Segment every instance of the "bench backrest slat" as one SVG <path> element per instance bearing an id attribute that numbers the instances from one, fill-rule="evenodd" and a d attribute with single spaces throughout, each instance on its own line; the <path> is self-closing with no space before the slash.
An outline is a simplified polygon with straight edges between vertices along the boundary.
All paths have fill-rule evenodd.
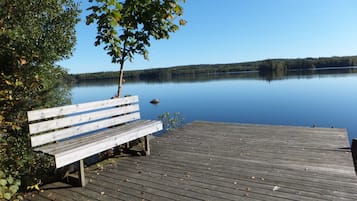
<path id="1" fill-rule="evenodd" d="M 140 119 L 140 113 L 139 112 L 135 113 L 134 113 L 123 116 L 107 119 L 90 123 L 82 125 L 80 125 L 55 131 L 40 135 L 32 136 L 31 139 L 31 143 L 32 147 L 40 146 L 41 145 L 60 140 L 72 137 L 89 132 L 106 128 L 112 126 L 135 120 Z"/>
<path id="2" fill-rule="evenodd" d="M 51 118 L 59 116 L 68 115 L 70 114 L 83 112 L 87 111 L 100 109 L 105 108 L 112 107 L 120 105 L 124 105 L 138 102 L 139 101 L 138 96 L 128 96 L 130 97 L 120 98 L 116 98 L 108 100 L 101 101 L 97 101 L 85 103 L 73 105 L 70 105 L 64 106 L 38 110 L 28 111 L 28 120 L 29 122 L 38 120 Z"/>
<path id="3" fill-rule="evenodd" d="M 106 110 L 102 110 L 91 113 L 87 113 L 78 115 L 65 117 L 63 118 L 46 121 L 30 124 L 29 127 L 30 134 L 35 134 L 47 131 L 58 129 L 83 123 L 97 120 L 109 117 L 111 117 L 134 112 L 139 110 L 139 104 L 135 104 L 133 105 L 124 106 L 119 108 L 114 108 Z"/>
<path id="4" fill-rule="evenodd" d="M 28 112 L 30 134 L 31 136 L 31 145 L 34 147 L 64 139 L 74 137 L 78 135 L 86 134 L 94 131 L 122 124 L 128 122 L 140 119 L 138 100 L 138 96 L 133 96 L 129 97 L 107 100 L 66 106 L 32 111 Z M 31 121 L 36 121 L 32 123 Z"/>

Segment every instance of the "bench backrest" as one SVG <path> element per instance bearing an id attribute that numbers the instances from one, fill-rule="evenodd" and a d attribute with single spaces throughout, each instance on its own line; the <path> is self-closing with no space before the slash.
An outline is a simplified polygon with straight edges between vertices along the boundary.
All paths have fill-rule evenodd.
<path id="1" fill-rule="evenodd" d="M 130 97 L 116 98 L 108 100 L 98 101 L 73 105 L 30 111 L 28 111 L 29 130 L 31 137 L 31 145 L 34 147 L 64 139 L 69 138 L 114 126 L 140 119 L 139 107 L 138 102 L 139 101 L 138 96 L 128 96 Z"/>

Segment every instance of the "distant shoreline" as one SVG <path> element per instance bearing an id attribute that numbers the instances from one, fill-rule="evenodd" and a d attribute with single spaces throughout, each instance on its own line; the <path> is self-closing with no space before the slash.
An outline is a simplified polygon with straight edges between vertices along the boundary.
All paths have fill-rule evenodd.
<path id="1" fill-rule="evenodd" d="M 140 70 L 128 70 L 124 72 L 124 79 L 129 80 L 167 80 L 181 76 L 205 74 L 217 74 L 232 73 L 255 72 L 275 76 L 284 74 L 288 71 L 297 71 L 308 70 L 306 71 L 336 69 L 357 66 L 357 56 L 344 56 L 342 57 L 326 57 L 314 58 L 292 59 L 271 59 L 249 62 L 226 64 L 211 64 L 191 65 L 163 68 L 159 68 Z M 67 76 L 67 80 L 73 83 L 79 83 L 77 82 L 100 80 L 111 79 L 118 79 L 118 71 L 108 71 L 106 72 L 87 73 L 75 74 L 70 74 Z"/>

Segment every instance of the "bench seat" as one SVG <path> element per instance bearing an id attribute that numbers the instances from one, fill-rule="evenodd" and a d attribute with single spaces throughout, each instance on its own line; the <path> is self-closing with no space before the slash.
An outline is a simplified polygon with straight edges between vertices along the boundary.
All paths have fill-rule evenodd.
<path id="1" fill-rule="evenodd" d="M 145 137 L 149 133 L 154 133 L 162 130 L 162 125 L 160 121 L 146 120 L 138 120 L 138 121 L 120 126 L 108 129 L 88 135 L 54 143 L 39 147 L 34 149 L 36 151 L 40 151 L 46 153 L 55 157 L 56 169 L 96 154 L 118 146 L 139 138 Z"/>

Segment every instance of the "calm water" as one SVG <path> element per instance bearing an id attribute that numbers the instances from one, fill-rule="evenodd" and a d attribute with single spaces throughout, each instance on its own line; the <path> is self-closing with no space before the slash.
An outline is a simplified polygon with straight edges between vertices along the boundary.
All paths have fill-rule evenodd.
<path id="1" fill-rule="evenodd" d="M 168 112 L 181 112 L 186 122 L 190 122 L 194 120 L 220 121 L 229 122 L 307 126 L 332 127 L 347 128 L 350 139 L 357 136 L 357 73 L 341 74 L 330 73 L 326 74 L 305 75 L 281 77 L 277 80 L 263 79 L 257 75 L 241 76 L 216 76 L 212 78 L 187 81 L 177 80 L 169 82 L 138 82 L 126 83 L 123 87 L 123 94 L 134 95 L 139 95 L 142 119 L 157 119 L 159 115 Z M 116 82 L 110 81 L 98 83 L 84 83 L 72 88 L 72 103 L 78 103 L 106 99 L 112 97 L 116 91 Z M 157 106 L 149 103 L 152 98 L 158 98 L 161 102 Z"/>

